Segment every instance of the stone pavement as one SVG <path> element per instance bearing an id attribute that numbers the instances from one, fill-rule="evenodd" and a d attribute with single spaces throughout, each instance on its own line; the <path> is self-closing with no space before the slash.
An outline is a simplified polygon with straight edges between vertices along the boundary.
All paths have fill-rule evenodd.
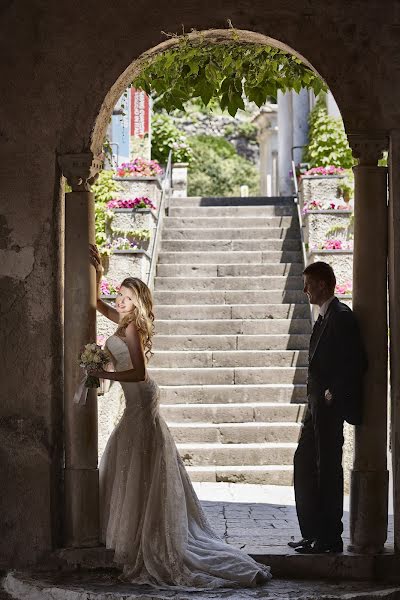
<path id="1" fill-rule="evenodd" d="M 148 586 L 136 586 L 118 581 L 116 574 L 111 572 L 91 573 L 87 571 L 74 571 L 76 572 L 43 573 L 35 575 L 11 573 L 3 581 L 3 585 L 11 592 L 11 596 L 6 595 L 3 599 L 19 598 L 23 600 L 218 600 L 256 600 L 260 599 L 281 600 L 400 600 L 400 588 L 392 585 L 350 581 L 340 582 L 288 580 L 276 579 L 256 588 L 225 588 L 211 591 L 203 590 L 181 591 L 153 589 Z"/>
<path id="2" fill-rule="evenodd" d="M 286 545 L 289 540 L 301 537 L 297 521 L 293 487 L 285 486 L 237 484 L 221 483 L 193 483 L 194 487 L 205 511 L 216 532 L 229 543 L 243 549 L 250 554 L 298 554 Z M 345 548 L 349 541 L 349 496 L 344 498 L 344 532 L 343 537 Z M 393 543 L 393 509 L 389 506 L 389 527 L 387 547 L 389 551 Z"/>
<path id="3" fill-rule="evenodd" d="M 233 600 L 261 599 L 286 600 L 400 600 L 400 587 L 375 581 L 366 581 L 372 574 L 384 582 L 386 578 L 385 565 L 379 573 L 367 557 L 349 554 L 308 556 L 300 555 L 286 545 L 288 541 L 300 535 L 298 528 L 292 487 L 279 486 L 219 483 L 195 483 L 194 487 L 216 532 L 229 543 L 251 554 L 256 555 L 257 560 L 271 564 L 274 579 L 263 586 L 251 589 L 227 588 L 211 591 L 189 591 L 157 590 L 144 586 L 135 586 L 118 581 L 118 571 L 107 568 L 97 571 L 82 569 L 29 573 L 9 573 L 2 582 L 6 591 L 0 589 L 0 600 L 15 598 L 30 600 L 214 600 L 218 599 Z M 348 497 L 345 497 L 344 536 L 345 546 L 349 539 Z M 388 549 L 390 551 L 393 538 L 393 512 L 390 506 Z"/>

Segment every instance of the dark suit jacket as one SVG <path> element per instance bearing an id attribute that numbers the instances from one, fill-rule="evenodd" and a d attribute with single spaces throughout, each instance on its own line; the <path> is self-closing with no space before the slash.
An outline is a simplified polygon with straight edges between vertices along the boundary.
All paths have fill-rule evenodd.
<path id="1" fill-rule="evenodd" d="M 307 390 L 311 407 L 313 402 L 324 401 L 325 390 L 329 389 L 333 397 L 332 401 L 345 420 L 352 424 L 360 424 L 362 420 L 362 382 L 364 373 L 367 367 L 366 353 L 362 342 L 358 325 L 353 313 L 347 305 L 334 298 L 331 303 L 317 333 L 314 344 L 310 344 L 310 352 Z"/>

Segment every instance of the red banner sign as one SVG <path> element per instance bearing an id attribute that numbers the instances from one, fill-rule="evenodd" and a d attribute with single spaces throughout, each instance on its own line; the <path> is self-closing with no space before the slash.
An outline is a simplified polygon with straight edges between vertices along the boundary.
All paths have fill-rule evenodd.
<path id="1" fill-rule="evenodd" d="M 130 136 L 142 138 L 150 132 L 150 116 L 149 97 L 144 91 L 131 88 L 131 115 Z"/>

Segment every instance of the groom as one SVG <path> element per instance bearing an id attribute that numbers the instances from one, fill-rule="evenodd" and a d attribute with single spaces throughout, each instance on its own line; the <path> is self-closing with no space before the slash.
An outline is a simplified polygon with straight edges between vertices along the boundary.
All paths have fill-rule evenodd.
<path id="1" fill-rule="evenodd" d="M 325 262 L 316 262 L 308 266 L 303 272 L 305 292 L 311 304 L 319 305 L 319 315 L 313 329 L 310 341 L 307 389 L 308 407 L 297 449 L 294 458 L 294 483 L 297 515 L 303 540 L 288 543 L 299 552 L 309 554 L 342 552 L 343 481 L 342 454 L 344 420 L 352 424 L 360 424 L 362 416 L 362 380 L 366 365 L 365 354 L 356 320 L 350 308 L 338 300 L 334 294 L 336 279 L 332 267 Z"/>

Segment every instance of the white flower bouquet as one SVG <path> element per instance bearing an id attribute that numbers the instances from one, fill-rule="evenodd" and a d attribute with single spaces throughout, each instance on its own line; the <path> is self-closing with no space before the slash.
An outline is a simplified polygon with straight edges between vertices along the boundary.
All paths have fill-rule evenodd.
<path id="1" fill-rule="evenodd" d="M 82 347 L 79 357 L 80 366 L 86 371 L 86 378 L 84 384 L 86 388 L 96 388 L 100 387 L 100 381 L 98 377 L 91 375 L 91 371 L 102 369 L 106 365 L 110 362 L 111 358 L 106 349 L 102 349 L 101 346 L 95 343 L 89 343 Z"/>

